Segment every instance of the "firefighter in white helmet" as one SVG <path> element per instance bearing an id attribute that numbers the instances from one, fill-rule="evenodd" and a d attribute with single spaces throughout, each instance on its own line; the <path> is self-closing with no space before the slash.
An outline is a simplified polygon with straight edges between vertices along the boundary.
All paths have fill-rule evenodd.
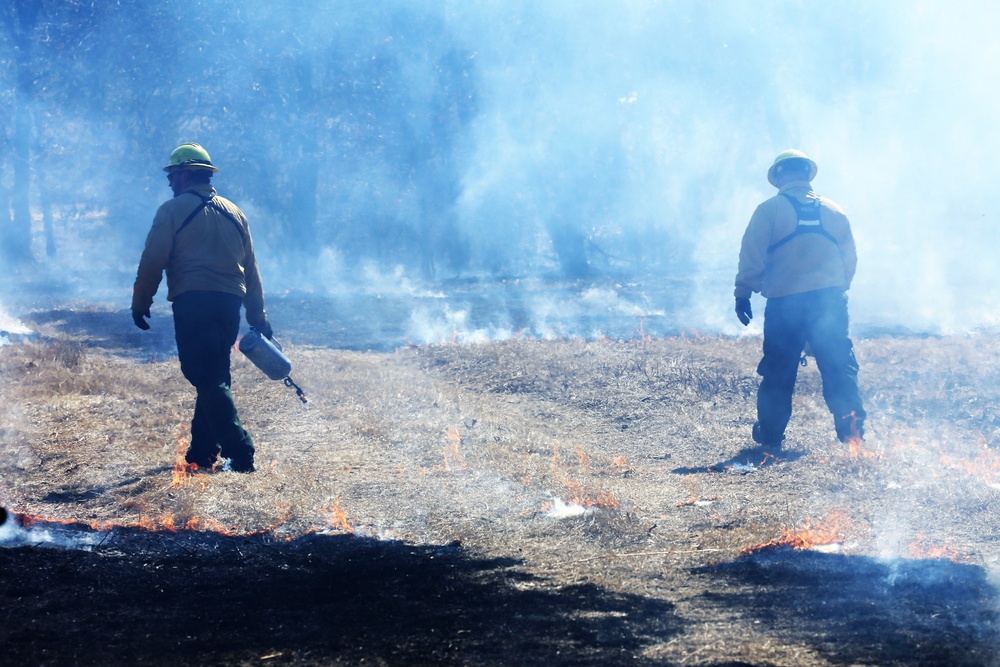
<path id="1" fill-rule="evenodd" d="M 167 300 L 172 302 L 178 356 L 183 375 L 196 388 L 197 396 L 186 460 L 202 468 L 212 468 L 220 454 L 228 459 L 233 472 L 254 472 L 254 447 L 250 436 L 243 427 L 231 395 L 230 354 L 239 332 L 241 306 L 245 307 L 248 324 L 270 339 L 273 333 L 265 313 L 262 286 L 247 219 L 236 205 L 217 194 L 209 179 L 217 171 L 204 147 L 188 142 L 175 148 L 165 169 L 174 197 L 158 207 L 137 271 L 131 309 L 136 327 L 149 330 L 150 307 L 165 270 L 167 279 Z"/>
<path id="2" fill-rule="evenodd" d="M 846 293 L 855 274 L 857 260 L 855 244 L 847 216 L 835 203 L 816 194 L 810 186 L 817 173 L 817 164 L 801 151 L 788 149 L 779 154 L 766 174 L 769 182 L 778 189 L 778 194 L 758 205 L 743 236 L 735 285 L 735 312 L 745 326 L 753 318 L 750 297 L 756 291 L 767 299 L 764 320 L 763 357 L 756 370 L 761 377 L 757 398 L 757 419 L 751 432 L 755 442 L 773 448 L 780 448 L 792 410 L 792 397 L 802 352 L 810 347 L 822 377 L 824 399 L 833 416 L 836 434 L 842 442 L 862 437 L 865 415 L 858 389 L 858 366 L 848 332 L 848 305 Z"/>

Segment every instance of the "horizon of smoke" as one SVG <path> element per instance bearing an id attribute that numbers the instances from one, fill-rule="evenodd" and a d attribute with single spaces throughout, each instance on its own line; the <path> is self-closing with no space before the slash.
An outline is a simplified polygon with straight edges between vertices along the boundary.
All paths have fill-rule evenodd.
<path id="1" fill-rule="evenodd" d="M 365 35 L 393 34 L 392 17 L 399 11 L 430 17 L 441 33 L 428 36 L 428 54 L 466 49 L 477 107 L 458 140 L 448 146 L 458 179 L 455 201 L 432 211 L 417 206 L 414 183 L 397 183 L 369 160 L 358 174 L 337 170 L 348 156 L 331 161 L 322 183 L 348 179 L 352 185 L 338 191 L 337 216 L 353 226 L 379 215 L 452 217 L 470 245 L 471 268 L 453 274 L 443 267 L 432 278 L 392 257 L 362 256 L 326 243 L 314 261 L 284 256 L 268 222 L 272 212 L 239 182 L 239 169 L 226 169 L 219 192 L 231 191 L 252 222 L 266 290 L 411 295 L 413 330 L 431 338 L 465 327 L 470 339 L 533 330 L 539 335 L 595 335 L 591 323 L 564 324 L 569 316 L 591 317 L 586 291 L 628 282 L 632 304 L 673 320 L 673 328 L 732 334 L 759 332 L 759 318 L 745 331 L 732 314 L 732 284 L 742 231 L 755 206 L 774 193 L 763 177 L 776 152 L 796 145 L 821 165 L 815 189 L 844 207 L 852 221 L 859 252 L 859 271 L 850 293 L 852 321 L 859 331 L 892 330 L 947 334 L 1000 328 L 1000 268 L 989 255 L 996 242 L 989 185 L 995 180 L 998 128 L 991 115 L 998 93 L 983 85 L 1000 59 L 989 28 L 990 5 L 978 17 L 938 4 L 848 2 L 817 4 L 808 17 L 789 11 L 796 3 L 690 5 L 627 0 L 612 7 L 599 2 L 490 2 L 483 0 L 429 6 L 400 1 L 372 14 L 354 13 Z M 40 272 L 77 275 L 65 291 L 71 297 L 126 301 L 132 275 L 116 263 L 137 263 L 141 245 L 113 237 L 126 231 L 98 228 L 74 236 L 55 258 L 42 258 Z M 569 298 L 560 269 L 561 234 L 567 224 L 583 234 L 592 273 Z M 427 99 L 435 68 L 416 64 L 401 69 L 414 103 Z M 566 301 L 549 308 L 535 285 L 521 298 L 492 286 L 511 279 L 551 284 L 551 296 Z M 97 170 L 65 188 L 80 199 L 106 206 Z M 471 310 L 450 284 L 479 282 L 497 301 Z M 321 54 L 323 22 L 340 20 L 333 11 L 317 14 L 300 49 Z M 252 4 L 246 20 L 251 32 L 265 30 L 277 11 L 264 3 Z M 65 130 L 96 137 L 110 131 L 106 122 L 81 120 Z M 170 193 L 149 188 L 134 193 L 130 206 L 150 207 Z M 211 143 L 210 119 L 192 116 L 179 122 L 179 131 L 204 133 Z M 665 278 L 684 283 L 667 299 L 658 283 Z M 109 150 L 126 152 L 122 137 L 108 136 Z M 2 295 L 10 306 L 16 299 L 9 281 Z M 416 117 L 431 110 L 418 105 L 405 111 Z M 115 241 L 135 254 L 124 259 Z"/>

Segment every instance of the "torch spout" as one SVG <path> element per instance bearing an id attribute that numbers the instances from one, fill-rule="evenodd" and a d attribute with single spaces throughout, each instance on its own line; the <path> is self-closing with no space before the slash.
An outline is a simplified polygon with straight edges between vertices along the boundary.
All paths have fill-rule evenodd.
<path id="1" fill-rule="evenodd" d="M 303 391 L 290 377 L 291 376 L 286 376 L 283 381 L 285 386 L 294 388 L 298 397 L 302 403 L 307 403 L 308 401 Z"/>

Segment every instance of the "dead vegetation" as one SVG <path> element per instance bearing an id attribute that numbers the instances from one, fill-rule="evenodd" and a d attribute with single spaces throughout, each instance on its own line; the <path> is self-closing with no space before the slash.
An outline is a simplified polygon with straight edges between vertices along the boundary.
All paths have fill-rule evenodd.
<path id="1" fill-rule="evenodd" d="M 513 340 L 469 346 L 427 346 L 375 354 L 287 344 L 309 404 L 234 356 L 234 394 L 258 448 L 257 474 L 174 474 L 194 396 L 168 353 L 146 364 L 109 344 L 83 345 L 81 336 L 48 336 L 41 342 L 0 348 L 2 505 L 19 514 L 99 528 L 100 544 L 85 552 L 24 546 L 0 550 L 6 598 L 0 622 L 4 662 L 31 664 L 427 664 L 698 664 L 702 665 L 995 664 L 997 594 L 990 577 L 996 569 L 1000 488 L 997 340 L 989 337 L 861 339 L 856 344 L 870 417 L 867 440 L 853 450 L 835 440 L 814 365 L 802 369 L 786 448 L 775 453 L 754 449 L 750 440 L 760 339 L 697 337 L 611 342 Z M 65 643 L 56 638 L 77 637 L 83 623 L 97 628 L 106 639 Z"/>

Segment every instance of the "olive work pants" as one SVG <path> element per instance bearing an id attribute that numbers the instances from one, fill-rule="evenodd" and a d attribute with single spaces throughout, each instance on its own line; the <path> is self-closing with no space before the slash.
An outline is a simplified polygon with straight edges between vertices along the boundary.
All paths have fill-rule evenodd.
<path id="1" fill-rule="evenodd" d="M 222 456 L 230 459 L 234 468 L 252 465 L 254 450 L 251 438 L 242 426 L 231 392 L 231 350 L 238 337 L 242 299 L 235 295 L 210 291 L 190 291 L 177 296 L 172 305 L 177 348 L 182 374 L 197 390 L 196 404 L 191 425 L 191 439 L 187 457 L 188 462 L 212 462 L 221 451 Z"/>
<path id="2" fill-rule="evenodd" d="M 757 399 L 758 425 L 755 439 L 764 444 L 776 445 L 781 443 L 792 412 L 792 397 L 802 353 L 808 342 L 821 374 L 824 400 L 833 416 L 837 437 L 843 441 L 863 434 L 863 422 L 866 415 L 860 398 L 857 380 L 859 368 L 848 333 L 847 295 L 839 287 L 768 299 L 765 310 L 763 356 L 756 372 L 761 376 Z"/>

